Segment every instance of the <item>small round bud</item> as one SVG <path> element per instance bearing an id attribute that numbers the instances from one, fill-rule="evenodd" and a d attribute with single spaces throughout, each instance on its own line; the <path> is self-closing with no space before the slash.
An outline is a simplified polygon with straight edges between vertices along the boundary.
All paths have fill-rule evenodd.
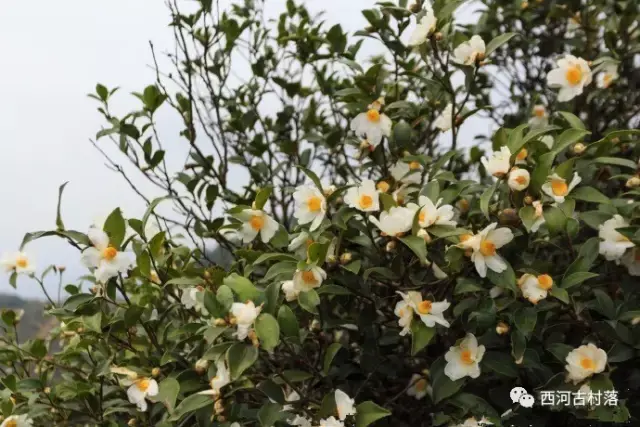
<path id="1" fill-rule="evenodd" d="M 334 255 L 329 255 L 326 260 L 328 264 L 336 264 L 337 260 L 336 256 Z"/>
<path id="2" fill-rule="evenodd" d="M 640 324 L 640 316 L 636 316 L 632 318 L 631 323 L 633 325 L 635 325 Z"/>
<path id="3" fill-rule="evenodd" d="M 500 224 L 505 225 L 515 225 L 519 223 L 520 219 L 516 210 L 512 208 L 508 208 L 503 210 L 499 213 L 499 220 Z"/>
<path id="4" fill-rule="evenodd" d="M 479 62 L 483 61 L 485 58 L 485 54 L 481 52 L 479 52 L 476 57 L 476 60 Z"/>
<path id="5" fill-rule="evenodd" d="M 585 151 L 586 147 L 583 143 L 579 142 L 573 146 L 572 150 L 575 154 L 579 155 L 581 154 Z"/>
<path id="6" fill-rule="evenodd" d="M 211 275 L 210 271 L 206 270 L 204 272 L 204 278 L 208 280 L 209 279 L 211 279 Z"/>
<path id="7" fill-rule="evenodd" d="M 396 243 L 395 241 L 392 241 L 388 242 L 385 248 L 386 251 L 390 253 L 394 251 L 395 251 L 396 247 Z"/>
<path id="8" fill-rule="evenodd" d="M 66 270 L 66 266 L 62 265 L 56 267 L 58 271 L 62 273 L 63 272 Z"/>
<path id="9" fill-rule="evenodd" d="M 376 188 L 380 191 L 385 193 L 389 190 L 390 186 L 386 181 L 380 181 L 376 186 Z"/>
<path id="10" fill-rule="evenodd" d="M 421 168 L 421 166 L 419 162 L 415 161 L 411 161 L 409 164 L 410 171 L 411 170 L 416 170 Z"/>
<path id="11" fill-rule="evenodd" d="M 633 176 L 627 180 L 626 185 L 627 188 L 635 188 L 640 186 L 640 177 L 638 176 Z"/>
<path id="12" fill-rule="evenodd" d="M 318 319 L 313 319 L 310 324 L 309 329 L 311 331 L 318 331 L 321 329 L 321 325 Z"/>
<path id="13" fill-rule="evenodd" d="M 528 8 L 529 7 L 529 3 L 527 1 L 523 1 L 521 4 L 521 9 L 524 10 Z"/>
<path id="14" fill-rule="evenodd" d="M 521 365 L 523 362 L 523 356 L 521 356 L 521 357 L 515 360 L 515 362 L 517 365 Z"/>
<path id="15" fill-rule="evenodd" d="M 509 325 L 503 322 L 499 322 L 496 327 L 496 332 L 498 335 L 502 335 L 508 333 L 510 329 Z"/>
<path id="16" fill-rule="evenodd" d="M 428 368 L 427 370 L 426 368 L 421 371 L 424 376 L 430 376 L 430 372 Z"/>
<path id="17" fill-rule="evenodd" d="M 455 119 L 455 123 L 456 125 L 460 125 L 463 121 L 463 120 L 462 116 L 458 115 L 456 115 Z"/>
<path id="18" fill-rule="evenodd" d="M 51 408 L 50 409 L 50 413 L 54 414 L 57 413 L 57 409 L 53 407 Z"/>
<path id="19" fill-rule="evenodd" d="M 43 391 L 46 394 L 50 394 L 51 392 L 51 388 L 49 387 L 45 387 Z"/>
<path id="20" fill-rule="evenodd" d="M 208 368 L 209 366 L 209 361 L 205 359 L 199 359 L 195 364 L 195 371 L 200 375 L 204 374 Z"/>
<path id="21" fill-rule="evenodd" d="M 415 3 L 410 5 L 409 10 L 413 13 L 418 13 L 420 12 L 422 8 L 421 7 L 418 3 Z"/>
<path id="22" fill-rule="evenodd" d="M 84 332 L 84 328 L 82 327 L 80 327 L 76 329 L 76 331 L 79 335 L 80 334 Z"/>
<path id="23" fill-rule="evenodd" d="M 99 289 L 97 285 L 90 287 L 90 291 L 92 294 L 96 294 L 98 293 L 98 289 Z"/>
<path id="24" fill-rule="evenodd" d="M 231 316 L 230 315 L 228 322 L 228 324 L 232 326 L 235 325 L 236 325 L 237 321 L 235 317 Z"/>
<path id="25" fill-rule="evenodd" d="M 217 415 L 224 413 L 224 403 L 222 399 L 219 399 L 215 401 L 214 405 L 214 409 Z"/>
<path id="26" fill-rule="evenodd" d="M 137 328 L 134 326 L 133 326 L 128 329 L 129 334 L 135 336 L 137 335 Z"/>
<path id="27" fill-rule="evenodd" d="M 440 32 L 436 32 L 434 35 L 434 36 L 437 41 L 441 41 L 443 38 L 443 34 Z"/>
<path id="28" fill-rule="evenodd" d="M 156 378 L 157 377 L 160 375 L 161 371 L 159 367 L 154 367 L 152 370 L 152 377 Z"/>
<path id="29" fill-rule="evenodd" d="M 470 207 L 469 201 L 465 199 L 461 199 L 457 202 L 457 206 L 459 210 L 463 213 L 469 212 L 468 211 Z"/>
<path id="30" fill-rule="evenodd" d="M 130 418 L 127 424 L 127 425 L 131 427 L 136 426 L 137 422 L 138 421 L 134 418 Z"/>
<path id="31" fill-rule="evenodd" d="M 614 144 L 616 144 L 620 142 L 620 138 L 616 137 L 615 137 L 611 139 L 611 142 Z"/>
<path id="32" fill-rule="evenodd" d="M 340 263 L 344 265 L 345 264 L 349 263 L 352 259 L 352 254 L 349 252 L 344 252 L 340 257 Z"/>
<path id="33" fill-rule="evenodd" d="M 526 196 L 525 196 L 524 200 L 523 200 L 526 205 L 531 205 L 533 202 L 534 201 L 532 197 L 528 195 Z"/>
<path id="34" fill-rule="evenodd" d="M 432 239 L 431 238 L 428 232 L 424 229 L 420 229 L 417 233 L 417 237 L 419 237 L 423 239 L 426 243 L 430 243 Z"/>
<path id="35" fill-rule="evenodd" d="M 221 318 L 216 318 L 214 321 L 214 325 L 217 326 L 226 326 L 227 323 L 225 319 Z"/>

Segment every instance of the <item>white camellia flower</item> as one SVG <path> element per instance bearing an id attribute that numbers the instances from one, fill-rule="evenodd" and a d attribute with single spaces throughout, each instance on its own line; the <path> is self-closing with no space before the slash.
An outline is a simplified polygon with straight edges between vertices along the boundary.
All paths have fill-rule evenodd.
<path id="1" fill-rule="evenodd" d="M 390 137 L 392 126 L 392 120 L 386 115 L 379 112 L 382 105 L 381 101 L 376 101 L 368 106 L 368 111 L 358 114 L 350 123 L 351 130 L 355 132 L 357 136 L 366 137 L 372 152 L 382 140 L 383 136 Z"/>
<path id="2" fill-rule="evenodd" d="M 403 300 L 397 302 L 394 310 L 394 314 L 399 318 L 398 322 L 399 326 L 403 328 L 399 334 L 400 336 L 404 336 L 411 332 L 411 323 L 413 319 L 413 310 L 412 306 L 403 296 Z M 421 299 L 420 293 L 413 291 L 409 291 L 407 295 L 407 299 L 415 298 L 416 296 Z"/>
<path id="3" fill-rule="evenodd" d="M 530 173 L 526 169 L 516 168 L 514 167 L 509 174 L 508 180 L 508 184 L 512 191 L 522 191 L 529 187 L 530 181 Z"/>
<path id="4" fill-rule="evenodd" d="M 395 165 L 390 168 L 390 172 L 393 178 L 398 182 L 409 184 L 419 184 L 421 181 L 421 173 L 422 167 L 419 162 L 415 161 L 408 163 L 402 161 L 398 161 Z"/>
<path id="5" fill-rule="evenodd" d="M 456 346 L 452 346 L 445 355 L 445 359 L 447 363 L 445 367 L 444 372 L 452 381 L 456 381 L 466 376 L 473 378 L 478 378 L 481 372 L 479 365 L 485 353 L 485 347 L 482 345 L 478 345 L 476 337 L 469 332 L 462 341 Z"/>
<path id="6" fill-rule="evenodd" d="M 283 282 L 282 283 L 281 288 L 285 296 L 286 301 L 290 302 L 297 300 L 301 290 L 297 288 L 293 280 L 288 280 Z"/>
<path id="7" fill-rule="evenodd" d="M 491 425 L 493 425 L 493 423 L 489 421 L 486 417 L 483 416 L 480 420 L 478 420 L 474 417 L 467 418 L 462 424 L 458 424 L 451 427 L 481 427 Z"/>
<path id="8" fill-rule="evenodd" d="M 293 196 L 295 203 L 294 217 L 298 219 L 298 222 L 302 225 L 309 223 L 311 223 L 310 228 L 312 231 L 318 228 L 324 219 L 326 212 L 326 200 L 322 192 L 318 190 L 315 186 L 309 185 L 304 185 L 296 188 Z"/>
<path id="9" fill-rule="evenodd" d="M 129 402 L 136 405 L 139 411 L 144 412 L 147 410 L 147 405 L 146 400 L 147 396 L 156 396 L 158 393 L 158 384 L 154 379 L 143 377 L 135 380 L 131 386 L 127 389 L 127 395 Z"/>
<path id="10" fill-rule="evenodd" d="M 572 55 L 567 55 L 557 61 L 557 67 L 549 72 L 547 76 L 547 82 L 550 87 L 555 88 L 559 88 L 558 99 L 559 102 L 566 102 L 582 94 L 585 86 L 589 85 L 592 81 L 592 72 L 588 64 L 584 59 L 576 57 Z"/>
<path id="11" fill-rule="evenodd" d="M 231 379 L 229 371 L 223 359 L 220 359 L 216 364 L 216 374 L 210 381 L 210 389 L 197 393 L 199 394 L 216 396 L 220 395 L 220 392 L 222 388 L 231 382 Z"/>
<path id="12" fill-rule="evenodd" d="M 369 217 L 370 221 L 380 229 L 385 235 L 392 236 L 398 236 L 412 229 L 413 221 L 414 211 L 408 208 L 402 207 L 391 207 L 388 212 L 384 211 L 380 213 L 379 220 L 372 216 Z"/>
<path id="13" fill-rule="evenodd" d="M 588 345 L 583 345 L 571 351 L 565 359 L 567 363 L 566 368 L 568 372 L 567 378 L 575 384 L 576 384 L 593 375 L 604 371 L 607 363 L 607 353 L 590 342 Z"/>
<path id="14" fill-rule="evenodd" d="M 396 190 L 392 194 L 394 201 L 400 206 L 404 205 L 406 199 L 410 197 L 410 195 L 419 191 L 419 189 L 414 186 L 410 186 L 409 184 L 403 184 Z M 420 176 L 419 174 L 417 175 L 409 175 L 412 176 Z"/>
<path id="15" fill-rule="evenodd" d="M 441 113 L 434 122 L 434 126 L 444 132 L 450 130 L 453 126 L 455 118 L 454 117 L 453 105 L 450 103 L 445 107 Z"/>
<path id="16" fill-rule="evenodd" d="M 436 323 L 446 327 L 450 326 L 449 322 L 445 319 L 442 313 L 450 307 L 450 303 L 445 300 L 440 302 L 435 302 L 428 300 L 423 300 L 422 295 L 418 292 L 411 293 L 410 295 L 398 291 L 397 292 L 408 305 L 412 308 L 414 313 L 418 315 L 427 327 L 435 327 Z"/>
<path id="17" fill-rule="evenodd" d="M 470 40 L 462 43 L 455 48 L 453 53 L 454 57 L 453 59 L 458 63 L 471 66 L 485 58 L 486 46 L 484 41 L 479 35 L 474 35 Z"/>
<path id="18" fill-rule="evenodd" d="M 482 157 L 481 161 L 485 168 L 487 172 L 495 177 L 501 178 L 508 173 L 511 167 L 510 161 L 511 153 L 508 147 L 502 146 L 499 151 L 493 152 L 490 158 Z"/>
<path id="19" fill-rule="evenodd" d="M 305 231 L 301 231 L 295 238 L 293 238 L 288 247 L 288 250 L 295 253 L 299 258 L 306 258 L 308 249 L 310 245 L 314 243 L 313 235 Z"/>
<path id="20" fill-rule="evenodd" d="M 343 422 L 347 416 L 356 414 L 355 401 L 349 397 L 346 393 L 336 388 L 334 396 L 339 419 Z"/>
<path id="21" fill-rule="evenodd" d="M 455 213 L 452 205 L 444 205 L 440 206 L 442 199 L 439 199 L 435 204 L 426 196 L 419 196 L 418 204 L 411 203 L 406 206 L 414 212 L 421 211 L 418 215 L 418 222 L 421 228 L 427 228 L 433 225 L 440 225 L 455 226 L 456 222 L 452 218 L 454 217 Z"/>
<path id="22" fill-rule="evenodd" d="M 312 424 L 310 420 L 306 418 L 299 415 L 296 415 L 293 419 L 288 421 L 292 426 L 305 427 L 312 427 Z"/>
<path id="23" fill-rule="evenodd" d="M 322 268 L 318 266 L 309 266 L 303 270 L 297 270 L 294 274 L 293 280 L 294 286 L 299 292 L 306 292 L 312 289 L 320 287 L 320 286 L 327 276 L 326 272 Z"/>
<path id="24" fill-rule="evenodd" d="M 18 274 L 26 274 L 28 275 L 34 273 L 36 269 L 35 265 L 28 255 L 24 252 L 13 252 L 15 253 L 5 254 L 0 262 L 3 268 L 8 272 L 14 272 L 14 271 Z"/>
<path id="25" fill-rule="evenodd" d="M 319 427 L 344 427 L 344 423 L 341 421 L 332 416 L 326 419 L 321 419 L 320 422 Z"/>
<path id="26" fill-rule="evenodd" d="M 190 287 L 183 290 L 181 298 L 181 303 L 188 309 L 193 309 L 207 316 L 208 312 L 204 305 L 204 288 L 201 286 L 193 286 L 195 287 Z"/>
<path id="27" fill-rule="evenodd" d="M 547 274 L 544 274 L 537 276 L 530 274 L 525 274 L 518 280 L 518 285 L 522 292 L 523 296 L 533 304 L 537 304 L 541 300 L 546 298 L 554 283 L 552 277 Z"/>
<path id="28" fill-rule="evenodd" d="M 597 78 L 597 87 L 603 89 L 609 88 L 612 83 L 619 78 L 618 71 L 618 65 L 611 63 L 606 65 L 598 75 Z"/>
<path id="29" fill-rule="evenodd" d="M 27 414 L 20 415 L 12 415 L 6 418 L 0 425 L 0 427 L 29 427 L 33 425 L 33 420 L 29 419 Z"/>
<path id="30" fill-rule="evenodd" d="M 352 187 L 348 189 L 344 197 L 344 200 L 347 205 L 358 210 L 365 212 L 379 211 L 379 193 L 373 180 L 365 180 L 358 186 Z"/>
<path id="31" fill-rule="evenodd" d="M 548 177 L 546 182 L 542 186 L 542 191 L 553 199 L 557 203 L 563 203 L 566 197 L 583 179 L 575 172 L 570 183 L 568 185 L 566 180 L 555 173 Z"/>
<path id="32" fill-rule="evenodd" d="M 426 42 L 429 35 L 435 30 L 437 22 L 432 6 L 429 4 L 425 4 L 425 15 L 421 18 L 412 34 L 408 43 L 408 46 L 418 46 Z"/>
<path id="33" fill-rule="evenodd" d="M 409 387 L 406 392 L 408 396 L 414 397 L 416 400 L 420 400 L 424 398 L 428 394 L 430 394 L 430 388 L 428 381 L 422 375 L 418 374 L 413 374 L 409 382 Z"/>
<path id="34" fill-rule="evenodd" d="M 503 258 L 495 251 L 513 240 L 513 234 L 511 230 L 505 227 L 496 229 L 498 223 L 492 223 L 476 235 L 469 236 L 463 240 L 462 237 L 460 244 L 463 248 L 472 250 L 471 260 L 474 262 L 478 274 L 482 277 L 486 277 L 487 268 L 498 273 L 507 270 L 507 265 Z"/>
<path id="35" fill-rule="evenodd" d="M 104 231 L 91 226 L 88 233 L 88 237 L 94 246 L 86 249 L 82 254 L 82 261 L 85 266 L 89 268 L 95 268 L 94 275 L 98 282 L 105 283 L 111 278 L 127 272 L 132 265 L 132 262 L 125 253 L 120 252 L 110 244 L 109 237 Z"/>
<path id="36" fill-rule="evenodd" d="M 635 247 L 630 250 L 623 256 L 621 260 L 623 265 L 627 267 L 628 271 L 631 276 L 640 276 L 640 248 Z"/>
<path id="37" fill-rule="evenodd" d="M 240 231 L 243 243 L 246 243 L 254 240 L 259 233 L 263 243 L 268 243 L 273 237 L 279 229 L 279 224 L 271 217 L 261 210 L 246 209 L 237 215 L 239 219 L 244 222 Z"/>
<path id="38" fill-rule="evenodd" d="M 548 114 L 544 105 L 535 105 L 532 112 L 532 116 L 529 121 L 529 124 L 532 129 L 543 128 L 549 125 L 549 118 Z"/>
<path id="39" fill-rule="evenodd" d="M 543 213 L 543 206 L 542 202 L 538 201 L 534 201 L 532 204 L 535 210 L 534 216 L 535 220 L 531 227 L 531 231 L 533 232 L 537 232 L 540 226 L 545 223 L 545 221 Z"/>
<path id="40" fill-rule="evenodd" d="M 248 333 L 254 322 L 260 313 L 263 306 L 256 307 L 253 301 L 248 300 L 247 303 L 240 303 L 234 302 L 231 307 L 230 312 L 234 317 L 236 322 L 237 328 L 236 337 L 240 340 L 244 340 L 248 335 Z"/>
<path id="41" fill-rule="evenodd" d="M 540 136 L 540 141 L 550 150 L 552 149 L 555 142 L 553 136 L 549 135 L 545 135 L 541 137 Z"/>
<path id="42" fill-rule="evenodd" d="M 599 253 L 605 257 L 609 261 L 614 261 L 619 262 L 627 250 L 635 246 L 627 237 L 615 230 L 629 226 L 628 222 L 621 216 L 617 214 L 599 226 L 599 237 L 601 240 L 599 246 Z"/>

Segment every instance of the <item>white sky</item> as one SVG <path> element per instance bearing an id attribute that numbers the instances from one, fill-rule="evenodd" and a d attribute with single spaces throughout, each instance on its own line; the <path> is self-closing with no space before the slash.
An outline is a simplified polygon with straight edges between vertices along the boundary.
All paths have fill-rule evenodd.
<path id="1" fill-rule="evenodd" d="M 16 250 L 26 232 L 55 228 L 55 214 L 58 186 L 69 180 L 63 200 L 63 218 L 67 228 L 85 231 L 96 218 L 103 217 L 119 205 L 127 216 L 140 216 L 146 207 L 119 176 L 106 168 L 100 154 L 89 142 L 104 123 L 96 109 L 97 104 L 86 96 L 99 81 L 109 87 L 120 86 L 122 93 L 117 98 L 119 111 L 128 111 L 138 106 L 136 99 L 128 95 L 153 82 L 154 76 L 148 65 L 152 62 L 148 44 L 150 39 L 160 52 L 173 46 L 172 31 L 167 25 L 170 16 L 162 0 L 67 0 L 59 1 L 5 1 L 0 14 L 0 56 L 5 61 L 0 76 L 0 198 L 3 208 L 0 217 L 0 253 Z M 34 256 L 40 271 L 50 264 L 67 265 L 65 284 L 88 272 L 80 265 L 78 252 L 59 239 L 52 237 L 29 244 L 27 251 Z M 373 6 L 373 0 L 310 0 L 306 2 L 312 12 L 326 11 L 325 19 L 330 23 L 340 23 L 346 31 L 353 32 L 368 25 L 359 11 Z M 38 284 L 23 276 L 18 281 L 18 294 L 31 297 L 42 295 Z M 180 127 L 174 115 L 168 115 L 161 125 L 163 132 L 181 143 L 177 135 Z M 268 15 L 275 17 L 285 8 L 286 0 L 267 0 Z M 13 293 L 6 275 L 0 277 L 0 293 Z M 51 292 L 58 287 L 51 276 L 47 287 Z"/>

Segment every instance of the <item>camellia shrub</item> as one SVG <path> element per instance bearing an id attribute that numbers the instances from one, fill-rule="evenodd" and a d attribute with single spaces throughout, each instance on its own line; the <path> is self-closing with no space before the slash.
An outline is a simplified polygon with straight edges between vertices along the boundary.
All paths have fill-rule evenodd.
<path id="1" fill-rule="evenodd" d="M 137 94 L 141 108 L 127 113 L 114 112 L 116 90 L 100 84 L 93 95 L 106 122 L 93 142 L 110 164 L 149 205 L 143 218 L 125 218 L 120 208 L 88 230 L 67 229 L 59 204 L 55 229 L 27 234 L 19 252 L 5 257 L 12 285 L 60 280 L 68 296 L 63 303 L 48 297 L 47 316 L 58 321 L 46 337 L 17 337 L 20 313 L 4 310 L 0 354 L 2 426 L 52 425 L 225 426 L 564 426 L 637 424 L 640 392 L 640 240 L 639 111 L 640 17 L 636 1 L 485 0 L 459 14 L 460 0 L 438 0 L 433 3 L 381 2 L 362 12 L 369 26 L 351 36 L 290 0 L 276 23 L 266 19 L 262 2 L 248 0 L 221 11 L 215 2 L 202 0 L 186 11 L 169 1 L 177 49 L 163 56 L 152 48 L 158 80 Z M 75 247 L 89 274 L 68 285 L 58 267 L 36 268 L 28 257 L 30 242 L 49 236 L 61 237 Z M 183 126 L 168 136 L 157 123 L 173 113 Z M 135 185 L 141 177 L 163 195 L 152 200 Z M 177 171 L 170 166 L 186 152 L 189 158 Z M 471 15 L 473 24 L 457 25 L 455 17 Z M 170 71 L 159 66 L 166 59 L 174 66 Z"/>

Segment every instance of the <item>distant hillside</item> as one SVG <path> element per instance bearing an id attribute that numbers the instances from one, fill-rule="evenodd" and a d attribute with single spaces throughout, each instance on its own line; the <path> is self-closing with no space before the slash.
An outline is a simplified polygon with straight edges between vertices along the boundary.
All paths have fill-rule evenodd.
<path id="1" fill-rule="evenodd" d="M 21 342 L 40 335 L 41 329 L 46 328 L 48 330 L 50 321 L 45 322 L 43 314 L 45 305 L 43 301 L 24 299 L 14 295 L 0 294 L 0 309 L 20 309 L 24 310 L 24 314 L 18 327 L 18 333 Z"/>

